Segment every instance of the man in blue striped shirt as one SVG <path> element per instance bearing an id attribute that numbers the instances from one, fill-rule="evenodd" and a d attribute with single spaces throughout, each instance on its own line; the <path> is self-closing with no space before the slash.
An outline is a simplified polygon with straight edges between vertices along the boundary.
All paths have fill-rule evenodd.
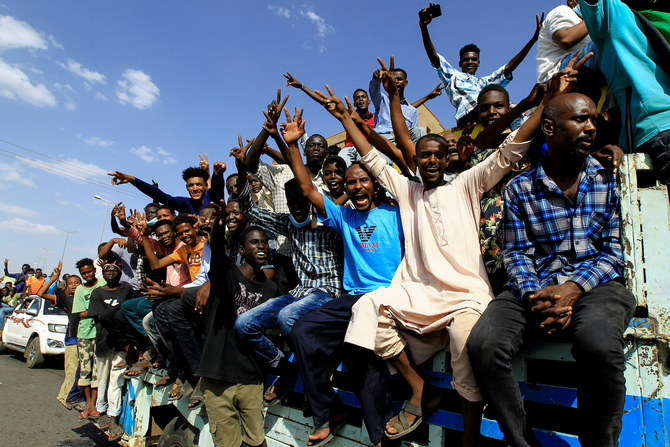
<path id="1" fill-rule="evenodd" d="M 597 113 L 595 104 L 583 94 L 571 93 L 556 97 L 545 106 L 541 124 L 549 149 L 547 156 L 537 167 L 518 176 L 508 184 L 505 196 L 505 222 L 504 261 L 509 278 L 507 289 L 492 301 L 473 329 L 468 342 L 468 352 L 478 385 L 495 414 L 507 442 L 513 446 L 539 445 L 526 423 L 521 395 L 511 369 L 511 359 L 525 341 L 543 338 L 558 338 L 574 342 L 572 352 L 578 365 L 579 433 L 581 445 L 617 446 L 625 395 L 623 335 L 635 308 L 635 298 L 622 284 L 623 259 L 619 230 L 619 198 L 614 174 L 589 155 L 596 138 L 595 120 Z"/>

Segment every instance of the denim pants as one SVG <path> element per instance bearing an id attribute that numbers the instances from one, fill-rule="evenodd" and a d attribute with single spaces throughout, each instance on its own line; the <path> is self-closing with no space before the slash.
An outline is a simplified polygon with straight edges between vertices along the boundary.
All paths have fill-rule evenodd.
<path id="1" fill-rule="evenodd" d="M 145 337 L 148 336 L 142 324 L 142 321 L 147 314 L 152 311 L 154 302 L 144 297 L 140 297 L 132 299 L 126 301 L 121 304 L 121 309 L 127 319 L 134 329 L 141 335 Z"/>
<path id="2" fill-rule="evenodd" d="M 635 298 L 624 286 L 614 280 L 594 288 L 580 297 L 573 309 L 572 323 L 566 329 L 560 341 L 573 341 L 572 353 L 577 363 L 578 372 L 577 383 L 579 439 L 582 446 L 617 446 L 622 424 L 622 418 L 625 393 L 623 334 L 634 312 Z M 531 311 L 509 291 L 505 291 L 491 302 L 471 332 L 468 344 L 469 358 L 479 387 L 496 418 L 508 444 L 512 446 L 538 445 L 530 429 L 526 424 L 526 416 L 521 395 L 511 367 L 513 357 L 526 341 L 537 340 L 543 337 L 539 329 L 541 316 Z"/>
<path id="3" fill-rule="evenodd" d="M 314 415 L 314 424 L 315 430 L 327 423 L 336 413 L 340 404 L 331 382 L 331 374 L 341 360 L 345 360 L 351 377 L 353 381 L 352 386 L 361 403 L 362 416 L 371 442 L 377 444 L 383 440 L 385 423 L 392 418 L 391 396 L 387 386 L 387 380 L 389 373 L 386 362 L 369 350 L 352 345 L 345 345 L 344 338 L 352 314 L 351 308 L 362 295 L 350 295 L 346 294 L 305 315 L 295 323 L 289 337 L 301 375 L 307 400 Z"/>
<path id="4" fill-rule="evenodd" d="M 240 340 L 251 350 L 256 358 L 262 361 L 262 366 L 277 367 L 284 354 L 263 334 L 266 329 L 278 326 L 282 336 L 288 337 L 295 322 L 305 314 L 320 307 L 333 298 L 329 293 L 319 290 L 314 290 L 313 292 L 300 298 L 290 295 L 286 295 L 271 299 L 260 305 L 238 316 L 235 325 L 235 330 Z"/>

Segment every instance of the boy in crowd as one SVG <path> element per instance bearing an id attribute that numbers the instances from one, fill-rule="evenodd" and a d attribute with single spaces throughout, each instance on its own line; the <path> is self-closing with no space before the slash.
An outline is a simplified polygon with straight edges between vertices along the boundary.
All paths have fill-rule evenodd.
<path id="1" fill-rule="evenodd" d="M 249 227 L 243 231 L 239 240 L 239 251 L 243 257 L 242 265 L 237 266 L 227 254 L 222 216 L 217 216 L 214 226 L 212 239 L 211 290 L 209 294 L 199 297 L 195 307 L 205 310 L 205 340 L 198 374 L 202 377 L 201 385 L 204 395 L 211 434 L 217 447 L 238 447 L 242 444 L 250 446 L 260 446 L 264 444 L 263 391 L 263 375 L 252 354 L 240 346 L 234 328 L 236 319 L 261 303 L 281 294 L 278 286 L 266 278 L 262 267 L 265 263 L 269 249 L 267 233 L 259 227 Z"/>
<path id="2" fill-rule="evenodd" d="M 125 432 L 115 419 L 121 414 L 122 404 L 122 392 L 124 381 L 125 364 L 124 341 L 123 327 L 119 327 L 114 321 L 122 303 L 131 298 L 134 292 L 130 284 L 120 281 L 122 273 L 122 266 L 119 259 L 106 264 L 102 267 L 105 284 L 92 291 L 87 316 L 95 320 L 96 324 L 95 354 L 97 358 L 98 372 L 98 394 L 96 402 L 96 410 L 101 416 L 98 421 L 99 427 L 103 430 L 109 430 L 108 435 L 110 441 L 118 440 Z"/>
<path id="3" fill-rule="evenodd" d="M 354 208 L 338 206 L 323 194 L 313 189 L 306 168 L 302 162 L 297 144 L 304 131 L 304 124 L 299 113 L 293 122 L 285 125 L 282 133 L 290 152 L 284 155 L 293 171 L 302 193 L 315 208 L 323 224 L 339 232 L 344 240 L 344 294 L 300 318 L 291 331 L 290 338 L 301 374 L 306 396 L 314 416 L 314 431 L 309 437 L 308 446 L 321 446 L 333 438 L 334 431 L 345 419 L 346 413 L 339 402 L 331 384 L 331 374 L 343 357 L 344 337 L 351 315 L 351 306 L 364 294 L 389 285 L 402 258 L 404 247 L 399 208 L 381 203 L 378 184 L 361 163 L 355 162 L 346 170 L 345 181 L 347 193 Z M 390 396 L 386 384 L 387 371 L 382 361 L 370 351 L 354 350 L 347 358 L 347 365 L 356 382 L 357 395 L 361 401 L 364 422 L 373 445 L 381 444 L 384 434 L 384 425 L 391 416 Z M 358 129 L 351 137 L 356 145 L 369 145 Z"/>
<path id="4" fill-rule="evenodd" d="M 189 167 L 182 172 L 182 177 L 185 182 L 189 197 L 173 196 L 165 193 L 155 186 L 148 184 L 133 176 L 117 171 L 107 174 L 112 177 L 112 184 L 117 185 L 130 183 L 142 192 L 156 201 L 166 205 L 181 213 L 185 213 L 196 214 L 201 207 L 208 206 L 212 200 L 216 203 L 223 198 L 223 190 L 224 186 L 223 177 L 223 173 L 225 169 L 225 164 L 221 163 L 215 163 L 214 168 L 214 174 L 212 177 L 212 188 L 208 189 L 207 185 L 210 175 L 206 170 L 198 167 Z"/>
<path id="5" fill-rule="evenodd" d="M 81 283 L 81 278 L 75 275 L 69 276 L 66 281 L 66 289 L 57 288 L 54 295 L 47 292 L 50 287 L 58 281 L 60 273 L 62 269 L 62 261 L 58 265 L 54 270 L 49 280 L 38 291 L 37 295 L 52 302 L 55 306 L 64 310 L 68 317 L 68 326 L 65 338 L 65 360 L 64 365 L 65 377 L 57 396 L 57 400 L 67 407 L 79 403 L 77 402 L 66 402 L 68 395 L 74 384 L 78 366 L 77 347 L 77 341 L 76 337 L 79 320 L 79 315 L 72 313 L 73 300 L 76 289 Z"/>
<path id="6" fill-rule="evenodd" d="M 477 121 L 476 113 L 477 98 L 481 89 L 487 85 L 494 84 L 507 85 L 512 79 L 512 74 L 526 56 L 538 38 L 542 25 L 544 15 L 540 18 L 536 16 L 536 29 L 532 37 L 519 53 L 512 58 L 507 64 L 485 77 L 477 77 L 476 73 L 480 64 L 480 49 L 474 44 L 467 44 L 459 50 L 459 66 L 462 71 L 455 69 L 442 55 L 438 54 L 434 47 L 428 30 L 428 26 L 434 18 L 432 10 L 435 5 L 431 3 L 429 7 L 422 9 L 419 13 L 419 21 L 424 47 L 432 66 L 436 69 L 438 76 L 446 86 L 445 90 L 450 101 L 456 108 L 456 113 L 455 117 L 458 127 L 463 127 L 468 123 Z"/>
<path id="7" fill-rule="evenodd" d="M 80 373 L 78 384 L 83 390 L 86 401 L 86 406 L 80 415 L 82 419 L 91 418 L 96 419 L 101 415 L 96 409 L 96 403 L 98 391 L 97 363 L 95 353 L 95 347 L 96 329 L 94 320 L 88 316 L 88 311 L 91 295 L 94 290 L 106 284 L 104 278 L 96 279 L 96 270 L 93 259 L 83 258 L 75 264 L 84 282 L 76 288 L 72 306 L 72 313 L 80 316 L 77 332 L 77 337 Z"/>

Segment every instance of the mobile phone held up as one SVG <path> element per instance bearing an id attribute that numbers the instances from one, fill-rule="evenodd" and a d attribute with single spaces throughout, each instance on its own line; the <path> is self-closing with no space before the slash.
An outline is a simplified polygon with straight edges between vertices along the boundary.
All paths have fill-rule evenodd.
<path id="1" fill-rule="evenodd" d="M 428 7 L 424 9 L 419 12 L 420 18 L 422 21 L 429 18 L 433 19 L 438 17 L 442 15 L 442 13 L 440 5 L 435 3 L 430 3 Z"/>

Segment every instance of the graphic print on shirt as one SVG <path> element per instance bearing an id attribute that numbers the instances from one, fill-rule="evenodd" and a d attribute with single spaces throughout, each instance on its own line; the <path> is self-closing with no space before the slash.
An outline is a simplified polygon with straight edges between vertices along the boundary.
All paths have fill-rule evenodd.
<path id="1" fill-rule="evenodd" d="M 375 252 L 379 251 L 379 244 L 376 242 L 370 243 L 369 241 L 374 233 L 377 226 L 372 226 L 368 227 L 364 225 L 355 228 L 361 242 L 362 243 L 358 244 L 360 249 L 364 252 Z"/>
<path id="2" fill-rule="evenodd" d="M 194 266 L 200 266 L 201 264 L 202 255 L 201 251 L 196 253 L 187 253 L 187 265 Z"/>
<path id="3" fill-rule="evenodd" d="M 262 292 L 248 292 L 244 284 L 239 283 L 240 290 L 235 296 L 235 302 L 237 306 L 237 315 L 240 315 L 245 312 L 257 306 L 262 299 Z"/>

